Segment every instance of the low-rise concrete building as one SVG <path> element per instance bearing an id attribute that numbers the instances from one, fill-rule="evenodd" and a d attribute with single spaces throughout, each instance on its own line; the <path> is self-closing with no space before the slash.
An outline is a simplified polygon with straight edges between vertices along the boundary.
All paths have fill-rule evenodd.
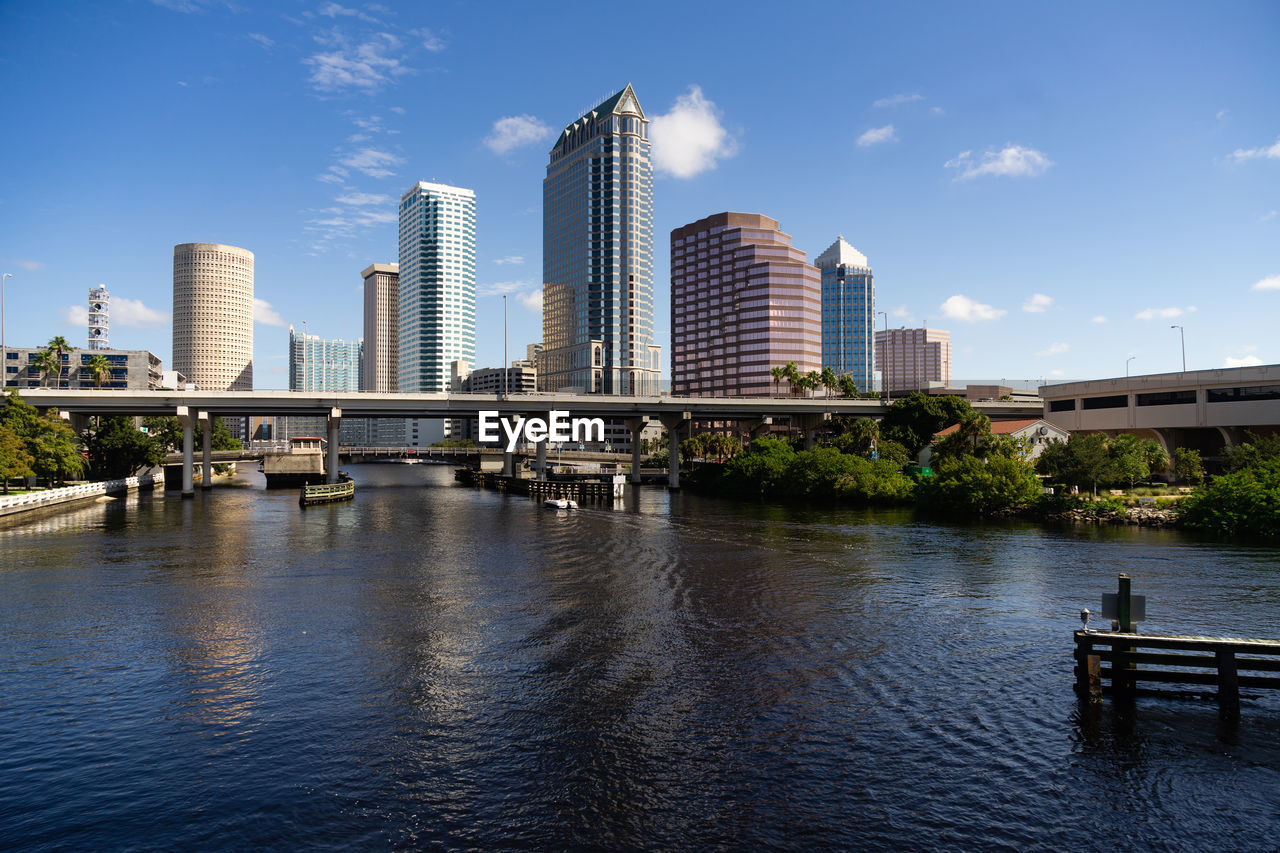
<path id="1" fill-rule="evenodd" d="M 45 347 L 7 347 L 4 353 L 5 386 L 17 389 L 43 387 L 70 389 L 104 389 L 157 390 L 164 386 L 161 360 L 147 350 L 77 349 L 62 353 L 60 376 L 43 375 L 36 366 L 37 355 L 46 351 Z M 109 363 L 109 374 L 99 382 L 89 367 L 89 362 L 97 356 L 102 356 Z"/>

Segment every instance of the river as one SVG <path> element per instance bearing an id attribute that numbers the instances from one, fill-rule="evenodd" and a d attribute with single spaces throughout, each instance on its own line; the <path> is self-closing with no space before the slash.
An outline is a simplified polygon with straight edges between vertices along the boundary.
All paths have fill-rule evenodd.
<path id="1" fill-rule="evenodd" d="M 1280 695 L 1246 698 L 1238 726 L 1221 723 L 1212 701 L 1141 698 L 1131 711 L 1081 709 L 1072 691 L 1071 631 L 1124 571 L 1149 601 L 1143 631 L 1280 638 L 1280 549 L 1198 542 L 1172 531 L 1121 528 L 1046 528 L 1020 523 L 943 527 L 897 512 L 753 506 L 643 488 L 613 509 L 545 510 L 527 499 L 455 485 L 446 466 L 353 465 L 360 490 L 355 503 L 300 509 L 294 491 L 268 492 L 252 471 L 188 500 L 158 493 L 0 524 L 0 848 L 32 850 L 432 849 L 1160 849 L 1275 849 L 1280 829 Z"/>

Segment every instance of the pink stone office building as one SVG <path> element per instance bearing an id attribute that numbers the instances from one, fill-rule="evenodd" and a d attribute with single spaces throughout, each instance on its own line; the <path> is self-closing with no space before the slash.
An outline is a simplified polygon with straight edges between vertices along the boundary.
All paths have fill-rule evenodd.
<path id="1" fill-rule="evenodd" d="M 806 262 L 804 253 L 792 246 L 790 236 L 779 231 L 777 221 L 757 214 L 724 212 L 671 231 L 672 394 L 695 396 L 770 396 L 776 392 L 770 369 L 793 361 L 801 373 L 822 370 L 821 279 L 818 269 Z"/>

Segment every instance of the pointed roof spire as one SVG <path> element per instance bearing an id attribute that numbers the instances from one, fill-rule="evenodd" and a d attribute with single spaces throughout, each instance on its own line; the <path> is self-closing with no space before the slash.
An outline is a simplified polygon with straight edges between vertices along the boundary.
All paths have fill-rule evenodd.
<path id="1" fill-rule="evenodd" d="M 815 259 L 814 265 L 820 268 L 827 269 L 842 265 L 848 266 L 869 268 L 870 264 L 866 256 L 857 250 L 840 235 L 834 243 Z"/>

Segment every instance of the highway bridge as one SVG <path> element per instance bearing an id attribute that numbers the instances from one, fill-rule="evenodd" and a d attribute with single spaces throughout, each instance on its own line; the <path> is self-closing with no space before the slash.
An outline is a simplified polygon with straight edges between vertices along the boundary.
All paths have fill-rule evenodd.
<path id="1" fill-rule="evenodd" d="M 640 433 L 649 420 L 660 421 L 670 436 L 670 485 L 678 489 L 678 428 L 691 421 L 738 422 L 752 435 L 765 431 L 771 423 L 787 421 L 810 441 L 816 429 L 835 414 L 881 418 L 888 407 L 885 400 L 824 397 L 731 397 L 613 396 L 546 393 L 511 395 L 438 393 L 412 394 L 373 392 L 337 392 L 55 389 L 23 388 L 23 398 L 38 408 L 57 410 L 74 420 L 93 415 L 177 416 L 183 425 L 183 495 L 193 494 L 194 431 L 197 424 L 202 424 L 204 483 L 212 481 L 211 418 L 226 416 L 322 416 L 327 418 L 329 477 L 336 477 L 338 465 L 338 430 L 341 418 L 476 418 L 481 411 L 495 411 L 501 416 L 547 417 L 551 411 L 565 412 L 573 418 L 596 417 L 623 421 L 633 434 L 633 470 L 639 471 Z M 974 406 L 993 420 L 1041 416 L 1043 409 L 1041 402 L 974 402 Z M 546 440 L 536 445 L 540 468 L 545 458 Z M 508 452 L 504 470 L 511 472 L 514 456 Z"/>

